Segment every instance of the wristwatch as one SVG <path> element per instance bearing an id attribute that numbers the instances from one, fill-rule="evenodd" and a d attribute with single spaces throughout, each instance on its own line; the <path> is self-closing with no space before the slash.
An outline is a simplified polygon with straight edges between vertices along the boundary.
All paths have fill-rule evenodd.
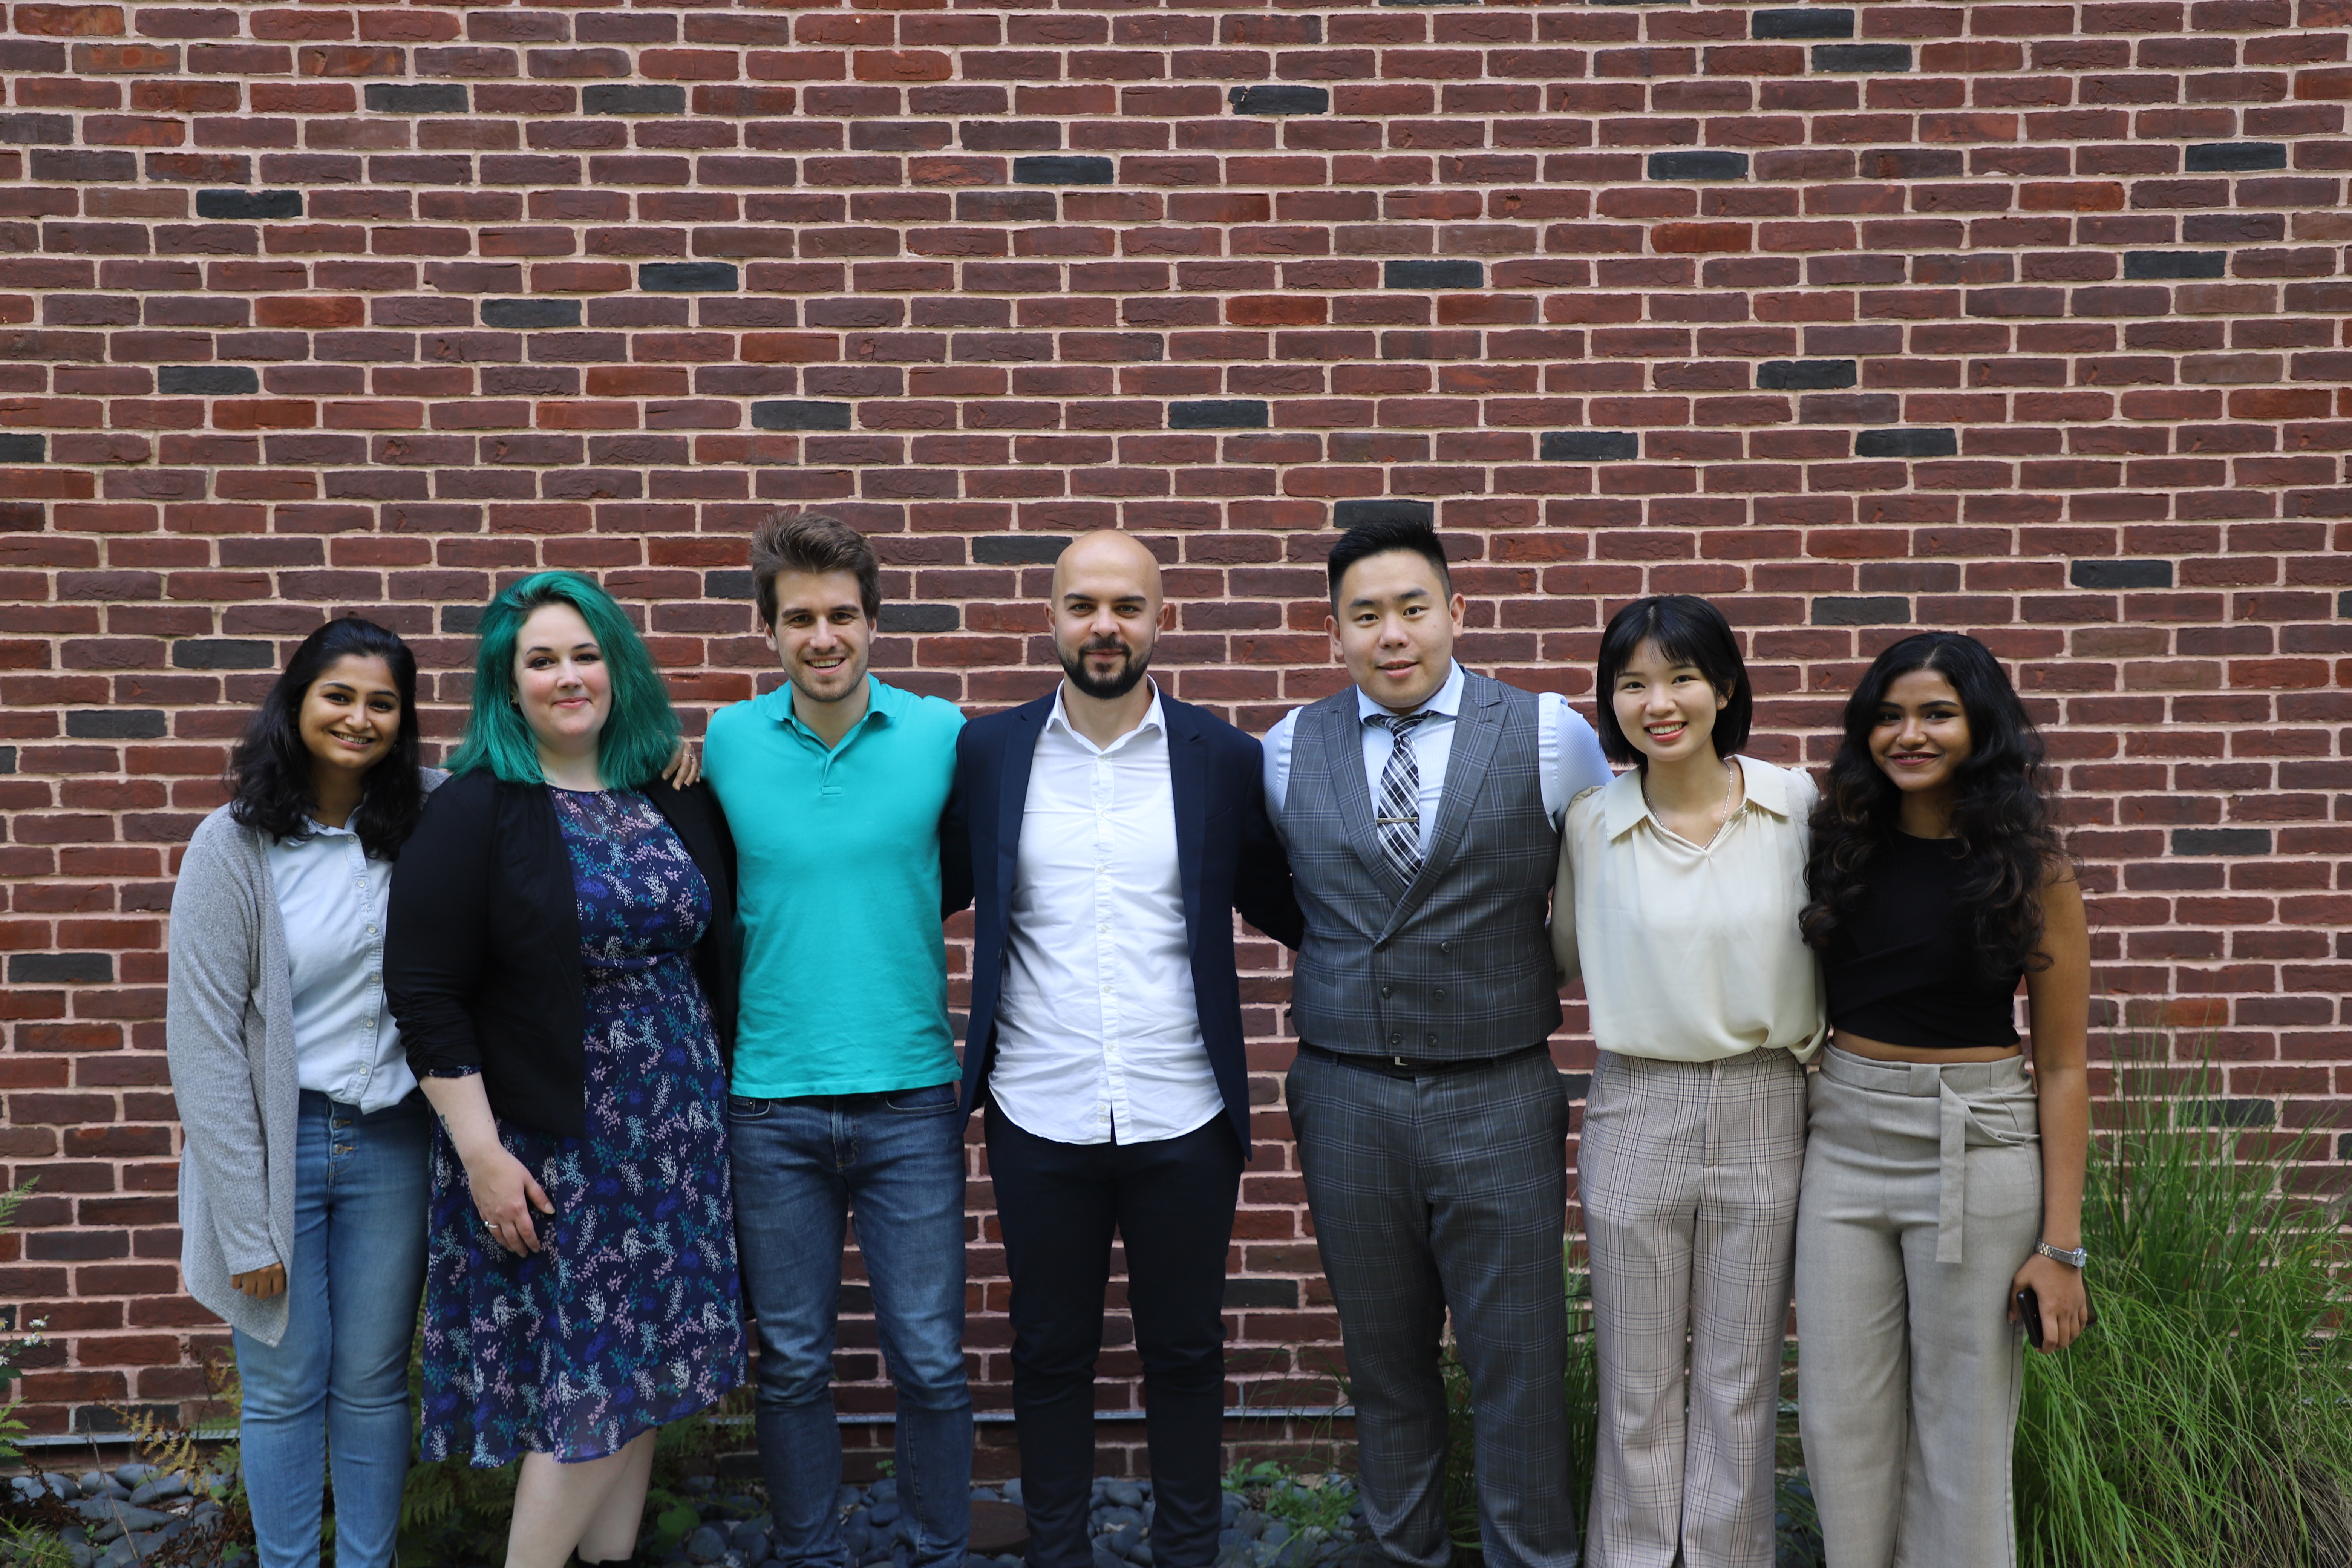
<path id="1" fill-rule="evenodd" d="M 2037 1240 L 2033 1250 L 2038 1254 L 2079 1270 L 2086 1267 L 2088 1256 L 2086 1249 L 2079 1246 L 2072 1250 L 2057 1248 L 2045 1240 Z"/>

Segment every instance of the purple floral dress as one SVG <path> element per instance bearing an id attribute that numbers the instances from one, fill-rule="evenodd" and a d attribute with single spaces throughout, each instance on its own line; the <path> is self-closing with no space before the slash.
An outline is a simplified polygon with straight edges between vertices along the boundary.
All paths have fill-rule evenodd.
<path id="1" fill-rule="evenodd" d="M 586 989 L 586 1137 L 572 1138 L 502 1122 L 501 1140 L 544 1186 L 556 1212 L 534 1218 L 544 1250 L 520 1258 L 494 1244 L 478 1216 L 459 1158 L 436 1122 L 424 1338 L 423 1457 L 495 1468 L 531 1450 L 578 1462 L 612 1454 L 639 1434 L 710 1405 L 742 1382 L 746 1361 L 724 1112 L 725 1081 L 710 1016 L 689 955 L 711 919 L 709 888 L 681 842 L 652 804 L 635 791 L 551 792 L 573 875 Z"/>

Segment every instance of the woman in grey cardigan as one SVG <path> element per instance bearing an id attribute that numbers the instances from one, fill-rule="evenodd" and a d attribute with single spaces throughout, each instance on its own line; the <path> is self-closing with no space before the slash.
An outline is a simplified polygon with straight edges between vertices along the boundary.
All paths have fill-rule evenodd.
<path id="1" fill-rule="evenodd" d="M 241 1453 L 263 1568 L 314 1568 L 319 1562 L 325 1461 L 332 1464 L 340 1568 L 390 1568 L 412 1434 L 405 1373 L 424 1271 L 430 1120 L 386 1007 L 381 971 L 392 865 L 441 775 L 420 768 L 415 658 L 397 635 L 363 619 L 333 620 L 307 637 L 256 714 L 230 764 L 235 798 L 199 825 L 185 855 L 173 903 L 166 1047 L 186 1141 L 180 1184 L 184 1273 L 191 1294 L 230 1323 L 242 1390 Z"/>

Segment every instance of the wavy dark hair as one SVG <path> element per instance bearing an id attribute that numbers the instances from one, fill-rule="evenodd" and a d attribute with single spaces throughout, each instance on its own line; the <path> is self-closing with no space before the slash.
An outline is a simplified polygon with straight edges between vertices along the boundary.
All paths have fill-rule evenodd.
<path id="1" fill-rule="evenodd" d="M 2046 967 L 2040 893 L 2050 876 L 2071 858 L 2053 815 L 2046 787 L 2043 742 L 2000 665 L 1980 642 L 1955 632 L 1927 632 L 1906 637 L 1879 654 L 1843 708 L 1843 739 L 1831 766 L 1829 783 L 1811 817 L 1807 905 L 1799 919 L 1809 943 L 1822 949 L 1864 895 L 1873 864 L 1897 829 L 1901 793 L 1873 760 L 1868 742 L 1881 705 L 1895 680 L 1916 670 L 1934 670 L 1955 688 L 1969 728 L 1971 753 L 1957 771 L 1951 828 L 1969 869 L 1959 887 L 1980 965 L 1989 979 Z"/>
<path id="2" fill-rule="evenodd" d="M 235 821 L 284 841 L 308 837 L 311 797 L 311 759 L 299 733 L 299 711 L 313 684 L 340 659 L 352 657 L 382 658 L 393 676 L 402 706 L 399 728 L 390 752 L 367 772 L 353 826 L 367 855 L 393 861 L 421 816 L 425 796 L 419 775 L 423 745 L 415 700 L 416 668 L 414 655 L 402 638 L 389 629 L 360 617 L 343 617 L 322 625 L 303 640 L 250 720 L 229 763 L 230 812 Z"/>

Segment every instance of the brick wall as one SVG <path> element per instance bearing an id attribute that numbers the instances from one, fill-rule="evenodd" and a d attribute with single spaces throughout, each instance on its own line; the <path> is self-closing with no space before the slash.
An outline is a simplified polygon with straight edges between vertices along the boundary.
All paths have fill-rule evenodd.
<path id="1" fill-rule="evenodd" d="M 2227 1114 L 2248 1124 L 2336 1124 L 2352 1083 L 2349 706 L 2352 514 L 2347 0 L 1819 5 L 868 0 L 845 5 L 649 0 L 635 5 L 7 4 L 0 50 L 0 948 L 6 949 L 0 1176 L 42 1184 L 0 1254 L 0 1304 L 47 1319 L 58 1343 L 25 1383 L 40 1428 L 107 1424 L 102 1405 L 190 1400 L 219 1328 L 176 1293 L 173 1115 L 162 1051 L 163 918 L 178 845 L 214 803 L 226 743 L 289 644 L 328 614 L 358 609 L 404 630 L 434 672 L 434 733 L 451 734 L 475 607 L 499 580 L 542 565 L 590 569 L 635 607 L 694 720 L 761 680 L 740 541 L 767 505 L 823 501 L 878 535 L 891 573 L 878 664 L 900 683 L 987 709 L 1046 687 L 1042 565 L 1073 530 L 1118 524 L 1152 542 L 1179 608 L 1161 656 L 1174 690 L 1255 725 L 1332 687 L 1317 564 L 1336 524 L 1385 506 L 1433 509 L 1463 559 L 1474 664 L 1582 699 L 1605 612 L 1647 590 L 1714 595 L 1744 629 L 1758 675 L 1762 756 L 1815 762 L 1859 662 L 1906 626 L 1970 628 L 2007 657 L 2054 738 L 2095 894 L 2099 985 L 2130 1023 L 2211 1031 L 2229 1064 Z M 1266 1154 L 1248 1179 L 1234 1288 L 1237 1402 L 1321 1404 L 1332 1336 L 1277 1108 L 1279 977 L 1251 987 Z M 1005 1373 L 997 1252 L 979 1242 L 975 1364 L 1000 1408 Z"/>

